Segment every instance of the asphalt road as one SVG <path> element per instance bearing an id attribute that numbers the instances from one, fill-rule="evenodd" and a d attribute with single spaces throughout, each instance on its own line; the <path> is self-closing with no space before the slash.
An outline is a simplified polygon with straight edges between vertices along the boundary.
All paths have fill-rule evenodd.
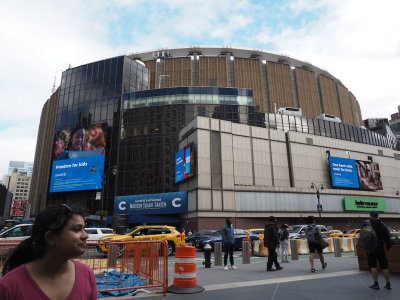
<path id="1" fill-rule="evenodd" d="M 400 275 L 392 275 L 391 280 L 393 289 L 389 291 L 383 288 L 384 282 L 383 275 L 379 275 L 381 290 L 373 290 L 367 287 L 372 281 L 369 272 L 359 270 L 357 259 L 352 252 L 348 256 L 337 258 L 327 255 L 326 260 L 329 266 L 323 271 L 318 260 L 316 263 L 317 272 L 311 273 L 308 259 L 304 256 L 299 260 L 282 265 L 285 269 L 275 272 L 265 272 L 267 257 L 251 257 L 251 264 L 242 264 L 241 252 L 235 252 L 235 264 L 239 269 L 224 271 L 222 266 L 215 267 L 214 265 L 208 269 L 204 268 L 201 263 L 202 253 L 197 251 L 197 284 L 206 290 L 197 294 L 176 294 L 168 293 L 164 297 L 159 289 L 146 290 L 138 293 L 133 297 L 132 294 L 118 297 L 108 297 L 104 299 L 129 299 L 149 297 L 153 299 L 205 299 L 209 300 L 218 299 L 240 300 L 255 299 L 293 299 L 297 300 L 308 299 L 328 300 L 367 299 L 399 299 Z M 174 272 L 172 258 L 169 264 L 169 284 L 173 285 Z"/>

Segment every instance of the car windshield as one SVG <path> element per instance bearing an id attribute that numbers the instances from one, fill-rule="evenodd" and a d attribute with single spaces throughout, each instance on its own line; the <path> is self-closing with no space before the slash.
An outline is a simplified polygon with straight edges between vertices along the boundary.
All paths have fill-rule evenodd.
<path id="1" fill-rule="evenodd" d="M 264 230 L 252 230 L 251 232 L 255 234 L 264 234 Z"/>
<path id="2" fill-rule="evenodd" d="M 350 234 L 355 233 L 355 230 L 351 230 L 346 233 Z"/>
<path id="3" fill-rule="evenodd" d="M 210 236 L 220 236 L 221 234 L 221 232 L 219 231 L 214 231 L 216 232 L 210 232 L 212 233 L 208 235 Z"/>
<path id="4" fill-rule="evenodd" d="M 303 227 L 304 226 L 298 226 L 300 227 L 298 227 L 293 228 L 292 226 L 293 230 L 292 233 L 299 233 Z"/>
<path id="5" fill-rule="evenodd" d="M 200 236 L 206 236 L 214 234 L 216 231 L 214 230 L 207 230 L 203 231 L 199 231 L 198 234 Z"/>
<path id="6" fill-rule="evenodd" d="M 132 232 L 133 229 L 131 228 L 129 229 L 128 229 L 122 233 L 120 234 L 123 235 L 127 235 Z"/>

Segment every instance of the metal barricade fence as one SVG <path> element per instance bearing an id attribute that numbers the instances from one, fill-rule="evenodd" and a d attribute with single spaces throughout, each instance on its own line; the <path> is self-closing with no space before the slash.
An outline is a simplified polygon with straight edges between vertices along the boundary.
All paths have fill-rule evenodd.
<path id="1" fill-rule="evenodd" d="M 140 240 L 141 241 L 118 242 L 100 242 L 88 241 L 85 253 L 74 260 L 87 265 L 93 269 L 96 278 L 97 288 L 98 292 L 103 292 L 135 289 L 140 288 L 146 288 L 161 287 L 165 296 L 168 286 L 168 245 L 166 241 Z M 10 240 L 0 242 L 0 268 L 2 269 L 4 261 L 8 253 L 22 241 Z"/>

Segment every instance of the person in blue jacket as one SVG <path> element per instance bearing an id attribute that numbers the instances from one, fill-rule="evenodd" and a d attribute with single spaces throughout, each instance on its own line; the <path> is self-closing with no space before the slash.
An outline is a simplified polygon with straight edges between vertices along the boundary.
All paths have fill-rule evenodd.
<path id="1" fill-rule="evenodd" d="M 228 270 L 227 262 L 228 254 L 229 254 L 230 261 L 231 267 L 232 269 L 236 270 L 237 268 L 234 264 L 233 252 L 235 239 L 234 230 L 232 223 L 231 218 L 226 218 L 226 224 L 222 227 L 221 232 L 222 239 L 223 245 L 225 251 L 224 258 L 224 270 Z"/>

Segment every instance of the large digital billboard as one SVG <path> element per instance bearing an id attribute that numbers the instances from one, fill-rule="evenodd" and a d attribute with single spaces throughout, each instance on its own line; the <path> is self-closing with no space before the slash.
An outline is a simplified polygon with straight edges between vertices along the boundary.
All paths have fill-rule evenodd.
<path id="1" fill-rule="evenodd" d="M 101 179 L 103 174 L 106 142 L 106 124 L 99 124 L 88 127 L 78 127 L 71 129 L 67 129 L 57 132 L 53 150 L 53 158 L 52 171 L 50 185 L 50 192 L 58 192 L 84 190 L 97 189 L 101 189 Z"/>
<path id="2" fill-rule="evenodd" d="M 178 183 L 184 180 L 193 176 L 194 174 L 194 161 L 193 146 L 194 145 L 190 144 L 185 147 L 177 152 L 175 156 L 175 183 Z"/>
<path id="3" fill-rule="evenodd" d="M 359 184 L 357 172 L 356 165 L 354 160 L 350 159 L 335 157 L 329 157 L 329 159 L 332 181 L 332 186 L 337 187 L 353 188 L 357 189 L 359 188 Z"/>
<path id="4" fill-rule="evenodd" d="M 24 216 L 28 201 L 29 200 L 14 200 L 12 203 L 10 217 L 15 218 L 23 218 Z"/>
<path id="5" fill-rule="evenodd" d="M 335 187 L 349 188 L 367 190 L 381 190 L 383 189 L 379 167 L 378 163 L 370 161 L 365 161 L 357 160 L 335 157 L 329 157 L 330 171 L 331 169 L 332 186 Z"/>

